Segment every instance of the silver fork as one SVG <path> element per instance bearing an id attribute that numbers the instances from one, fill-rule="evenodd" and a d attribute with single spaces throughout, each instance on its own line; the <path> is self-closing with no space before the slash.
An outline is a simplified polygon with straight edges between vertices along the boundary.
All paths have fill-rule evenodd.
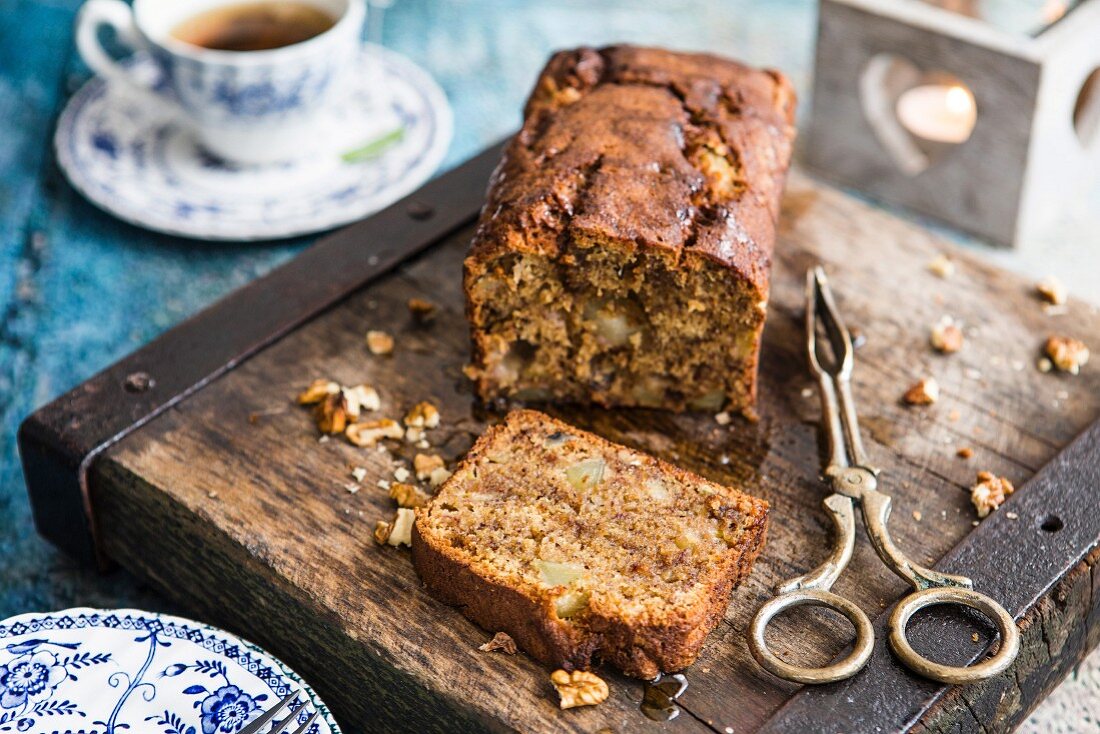
<path id="1" fill-rule="evenodd" d="M 299 692 L 292 692 L 237 734 L 260 734 L 264 727 L 268 724 L 286 707 L 294 702 L 298 696 Z M 267 734 L 305 734 L 309 728 L 318 717 L 319 712 L 315 711 L 305 722 L 291 733 L 288 729 L 297 719 L 297 712 L 293 712 L 282 721 L 274 724 Z"/>

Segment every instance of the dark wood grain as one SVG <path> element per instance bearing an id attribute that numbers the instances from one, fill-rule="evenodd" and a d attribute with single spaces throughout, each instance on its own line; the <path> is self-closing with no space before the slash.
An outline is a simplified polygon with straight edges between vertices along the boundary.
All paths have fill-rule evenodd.
<path id="1" fill-rule="evenodd" d="M 641 685 L 608 673 L 613 695 L 598 707 L 559 712 L 546 671 L 526 658 L 478 652 L 488 635 L 422 592 L 406 553 L 371 543 L 373 520 L 392 514 L 392 502 L 374 484 L 397 466 L 389 455 L 334 440 L 320 444 L 307 412 L 290 404 L 295 393 L 315 377 L 375 384 L 383 398 L 383 414 L 397 418 L 417 400 L 433 399 L 445 418 L 431 439 L 449 460 L 461 454 L 493 416 L 478 410 L 460 370 L 468 354 L 458 273 L 469 232 L 463 232 L 269 347 L 115 445 L 94 467 L 93 497 L 107 554 L 202 615 L 253 637 L 303 671 L 350 729 L 462 730 L 477 726 L 535 731 L 633 731 L 653 725 L 638 712 Z M 1100 414 L 1100 370 L 1089 368 L 1078 378 L 1039 373 L 1033 366 L 1044 336 L 1058 330 L 1098 343 L 1100 315 L 1077 302 L 1060 318 L 1044 315 L 1027 282 L 957 253 L 958 274 L 951 280 L 936 279 L 924 265 L 946 246 L 919 229 L 794 173 L 786 200 L 761 371 L 761 421 L 719 427 L 711 416 L 562 408 L 551 411 L 574 423 L 769 499 L 773 509 L 769 545 L 692 669 L 679 730 L 752 731 L 774 716 L 798 689 L 759 670 L 743 643 L 747 620 L 775 583 L 817 564 L 828 550 L 830 526 L 820 508 L 818 408 L 802 358 L 801 291 L 805 267 L 825 262 L 846 319 L 869 338 L 857 356 L 855 395 L 872 460 L 884 470 L 884 489 L 895 496 L 893 536 L 918 562 L 935 563 L 969 534 L 974 516 L 966 489 L 981 468 L 1024 482 Z M 892 603 L 904 590 L 861 537 L 848 572 L 834 588 L 872 614 Z M 805 629 L 794 616 L 774 624 L 775 647 L 782 655 L 822 661 L 844 649 L 846 630 L 827 616 Z M 954 357 L 937 356 L 927 347 L 928 328 L 946 312 L 968 324 L 968 344 Z M 910 381 L 933 373 L 942 385 L 942 401 L 927 409 L 904 408 L 898 399 Z M 393 357 L 371 357 L 362 338 L 368 328 L 385 328 L 398 336 Z M 441 306 L 437 319 L 426 328 L 412 321 L 405 304 L 410 296 L 427 297 Z M 352 496 L 345 488 L 352 465 L 368 469 L 363 490 Z M 1021 709 L 1032 705 L 1042 686 L 1021 695 Z M 962 444 L 976 449 L 969 462 L 954 456 Z M 903 727 L 904 712 L 883 727 Z"/>

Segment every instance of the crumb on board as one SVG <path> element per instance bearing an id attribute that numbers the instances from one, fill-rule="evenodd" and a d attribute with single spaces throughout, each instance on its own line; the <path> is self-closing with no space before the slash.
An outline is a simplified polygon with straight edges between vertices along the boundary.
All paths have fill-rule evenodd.
<path id="1" fill-rule="evenodd" d="M 975 632 L 974 634 L 973 632 L 971 638 L 973 642 L 977 643 L 980 639 L 979 634 Z"/>
<path id="2" fill-rule="evenodd" d="M 924 406 L 933 404 L 938 400 L 940 391 L 937 381 L 932 377 L 927 377 L 920 380 L 909 387 L 903 395 L 903 400 L 907 405 L 914 406 Z"/>
<path id="3" fill-rule="evenodd" d="M 912 511 L 912 516 L 915 521 L 919 522 L 921 521 L 923 516 L 921 512 L 917 510 Z"/>
<path id="4" fill-rule="evenodd" d="M 359 466 L 353 468 L 351 474 L 356 482 L 362 482 L 367 474 L 367 470 L 363 467 L 357 467 Z"/>
<path id="5" fill-rule="evenodd" d="M 366 335 L 366 343 L 369 351 L 374 355 L 383 356 L 392 354 L 394 348 L 395 342 L 393 337 L 385 331 L 377 330 L 369 330 Z"/>
<path id="6" fill-rule="evenodd" d="M 714 417 L 715 421 L 719 426 L 724 426 L 729 425 L 732 419 L 730 413 L 726 411 L 718 412 Z"/>
<path id="7" fill-rule="evenodd" d="M 410 472 L 407 468 L 403 466 L 399 466 L 394 472 L 394 479 L 399 482 L 403 482 L 407 481 L 410 476 Z"/>
<path id="8" fill-rule="evenodd" d="M 497 632 L 492 639 L 479 646 L 478 649 L 485 652 L 500 652 L 509 655 L 515 655 L 517 651 L 516 643 L 511 636 L 504 632 Z"/>
<path id="9" fill-rule="evenodd" d="M 951 316 L 943 316 L 932 328 L 930 332 L 930 343 L 935 350 L 944 354 L 949 354 L 957 352 L 962 348 L 964 341 L 963 331 Z"/>
<path id="10" fill-rule="evenodd" d="M 979 518 L 985 518 L 994 510 L 1001 506 L 1014 490 L 1012 483 L 1006 478 L 997 476 L 987 471 L 980 471 L 977 475 L 976 483 L 971 486 L 971 500 L 977 512 Z"/>
<path id="11" fill-rule="evenodd" d="M 1057 277 L 1050 275 L 1038 281 L 1035 285 L 1036 290 L 1041 298 L 1048 304 L 1058 306 L 1064 305 L 1067 301 L 1068 295 L 1066 288 Z"/>
<path id="12" fill-rule="evenodd" d="M 947 279 L 953 276 L 956 268 L 952 260 L 945 253 L 941 253 L 932 260 L 927 265 L 928 270 L 938 277 L 943 279 Z"/>
<path id="13" fill-rule="evenodd" d="M 970 446 L 964 446 L 957 449 L 956 456 L 963 459 L 969 459 L 973 457 L 974 451 Z"/>
<path id="14" fill-rule="evenodd" d="M 436 307 L 434 303 L 428 300 L 421 298 L 415 297 L 409 299 L 407 303 L 408 308 L 414 319 L 420 323 L 426 323 L 434 318 Z"/>
<path id="15" fill-rule="evenodd" d="M 1044 345 L 1044 352 L 1051 364 L 1059 370 L 1075 375 L 1079 373 L 1081 368 L 1088 362 L 1090 355 L 1089 350 L 1083 342 L 1075 338 L 1058 335 L 1053 335 L 1048 337 Z"/>

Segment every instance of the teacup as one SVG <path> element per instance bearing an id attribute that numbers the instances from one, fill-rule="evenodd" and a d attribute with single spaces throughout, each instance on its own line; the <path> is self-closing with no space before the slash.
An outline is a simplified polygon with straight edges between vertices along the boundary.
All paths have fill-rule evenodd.
<path id="1" fill-rule="evenodd" d="M 178 106 L 181 118 L 190 124 L 202 145 L 210 152 L 226 160 L 246 164 L 272 163 L 302 157 L 324 146 L 323 136 L 317 134 L 317 124 L 340 92 L 342 78 L 360 51 L 360 37 L 366 12 L 364 0 L 305 0 L 309 4 L 331 16 L 333 26 L 307 40 L 272 49 L 243 51 L 216 50 L 192 44 L 175 37 L 173 31 L 201 13 L 238 4 L 242 0 L 134 0 L 132 8 L 121 0 L 88 0 L 77 19 L 76 45 L 87 65 L 110 82 L 139 90 L 152 103 Z M 99 32 L 104 26 L 113 28 L 120 43 L 132 51 L 148 51 L 162 71 L 159 79 L 143 78 L 133 66 L 113 60 L 99 41 Z"/>

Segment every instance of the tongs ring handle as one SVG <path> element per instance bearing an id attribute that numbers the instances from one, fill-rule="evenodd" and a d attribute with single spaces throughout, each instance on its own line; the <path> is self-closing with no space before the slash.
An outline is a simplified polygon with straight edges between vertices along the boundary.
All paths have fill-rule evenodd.
<path id="1" fill-rule="evenodd" d="M 890 631 L 889 640 L 892 649 L 905 666 L 924 677 L 950 684 L 964 684 L 986 679 L 998 675 L 1011 665 L 1019 650 L 1019 634 L 1013 617 L 999 604 L 989 597 L 971 589 L 955 587 L 937 587 L 915 592 L 902 599 L 892 612 L 889 622 Z M 906 636 L 906 631 L 909 620 L 919 610 L 929 606 L 956 604 L 977 610 L 995 622 L 1000 634 L 999 648 L 994 656 L 977 664 L 966 667 L 951 666 L 937 663 L 919 654 L 910 644 Z"/>
<path id="2" fill-rule="evenodd" d="M 874 633 L 871 622 L 863 611 L 853 602 L 829 591 L 818 589 L 800 589 L 781 594 L 767 602 L 758 610 L 751 623 L 749 645 L 752 655 L 762 667 L 780 678 L 806 684 L 830 683 L 851 677 L 865 666 L 871 655 L 874 644 Z M 783 661 L 768 648 L 764 632 L 773 618 L 787 609 L 805 605 L 823 607 L 840 613 L 852 623 L 856 631 L 853 651 L 844 659 L 831 665 L 816 668 L 795 665 Z"/>

